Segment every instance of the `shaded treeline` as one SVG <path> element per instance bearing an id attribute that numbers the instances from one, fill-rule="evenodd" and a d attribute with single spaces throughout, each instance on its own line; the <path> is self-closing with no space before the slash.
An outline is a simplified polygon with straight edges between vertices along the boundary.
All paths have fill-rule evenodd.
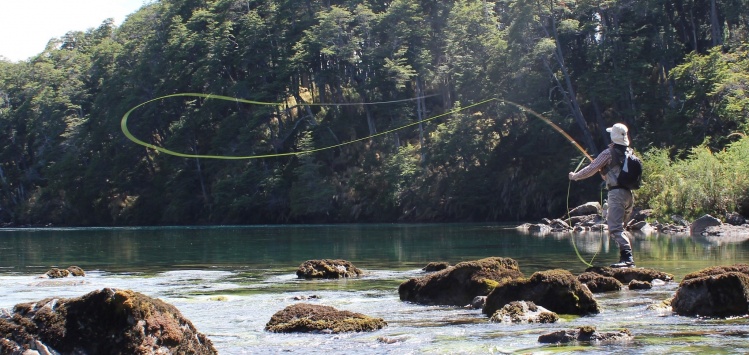
<path id="1" fill-rule="evenodd" d="M 145 6 L 116 28 L 110 20 L 85 32 L 71 32 L 51 42 L 45 51 L 23 63 L 0 62 L 0 222 L 4 224 L 43 224 L 88 226 L 423 221 L 510 221 L 562 214 L 568 202 L 566 173 L 576 166 L 582 156 L 571 144 L 542 121 L 503 101 L 493 101 L 419 124 L 415 123 L 492 97 L 515 102 L 543 115 L 570 133 L 592 155 L 609 144 L 605 128 L 616 122 L 625 122 L 639 151 L 661 147 L 677 158 L 702 143 L 718 151 L 731 142 L 730 132 L 747 131 L 747 37 L 749 5 L 746 0 L 584 1 L 324 0 L 161 0 Z M 130 108 L 159 96 L 187 92 L 223 95 L 280 105 L 255 105 L 193 97 L 163 99 L 138 109 L 129 117 L 128 128 L 138 139 L 179 152 L 198 155 L 244 156 L 301 151 L 329 146 L 384 132 L 375 138 L 310 154 L 239 160 L 174 157 L 132 143 L 120 132 L 120 119 Z M 577 183 L 571 203 L 600 198 L 600 186 Z"/>

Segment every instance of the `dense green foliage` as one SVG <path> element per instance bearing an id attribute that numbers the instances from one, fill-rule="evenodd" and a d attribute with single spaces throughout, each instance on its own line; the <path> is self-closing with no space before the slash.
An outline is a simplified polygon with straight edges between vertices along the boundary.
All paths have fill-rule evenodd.
<path id="1" fill-rule="evenodd" d="M 649 172 L 647 183 L 638 195 L 646 203 L 653 208 L 656 216 L 665 217 L 674 214 L 682 214 L 692 219 L 707 213 L 722 216 L 727 212 L 742 211 L 745 215 L 749 210 L 749 153 L 749 138 L 742 138 L 741 140 L 731 144 L 724 150 L 714 153 L 707 146 L 703 145 L 691 149 L 687 158 L 671 161 L 668 152 L 663 149 L 651 150 L 644 161 Z"/>
<path id="2" fill-rule="evenodd" d="M 605 128 L 618 121 L 629 125 L 635 148 L 646 153 L 651 170 L 639 200 L 661 213 L 697 214 L 738 209 L 747 198 L 747 144 L 730 133 L 749 131 L 748 58 L 749 3 L 745 0 L 592 1 L 346 0 L 307 1 L 162 0 L 143 7 L 117 28 L 109 19 L 98 28 L 53 39 L 45 51 L 25 62 L 0 62 L 0 223 L 98 226 L 406 221 L 510 221 L 562 214 L 567 204 L 567 173 L 578 164 L 581 154 L 549 126 L 511 105 L 494 101 L 418 124 L 421 120 L 492 98 L 514 101 L 544 115 L 570 133 L 593 155 L 609 143 Z M 162 100 L 136 110 L 129 120 L 129 131 L 148 143 L 189 154 L 244 156 L 310 150 L 386 132 L 372 139 L 310 154 L 262 159 L 224 160 L 173 157 L 132 143 L 120 132 L 120 119 L 131 107 L 158 97 L 181 92 L 207 93 L 280 104 L 256 105 L 188 97 Z M 570 204 L 600 197 L 600 185 L 592 180 L 574 186 Z"/>

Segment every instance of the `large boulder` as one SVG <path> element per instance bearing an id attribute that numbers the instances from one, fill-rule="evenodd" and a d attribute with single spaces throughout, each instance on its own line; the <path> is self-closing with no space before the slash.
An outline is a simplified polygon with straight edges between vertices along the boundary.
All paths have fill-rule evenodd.
<path id="1" fill-rule="evenodd" d="M 529 278 L 507 280 L 496 287 L 488 296 L 482 312 L 490 317 L 498 310 L 513 301 L 530 301 L 551 311 L 561 314 L 573 314 L 582 315 L 599 313 L 600 309 L 590 290 L 586 287 L 572 274 L 568 270 L 554 269 L 535 273 Z"/>
<path id="2" fill-rule="evenodd" d="M 299 266 L 296 272 L 297 278 L 317 278 L 332 279 L 354 277 L 361 275 L 362 271 L 356 267 L 349 261 L 337 259 L 324 259 L 320 260 L 310 260 L 306 261 Z"/>
<path id="3" fill-rule="evenodd" d="M 690 228 L 690 235 L 699 235 L 703 233 L 708 227 L 719 226 L 723 223 L 720 220 L 710 215 L 704 215 L 691 223 Z"/>
<path id="4" fill-rule="evenodd" d="M 462 262 L 443 270 L 418 278 L 412 278 L 400 285 L 398 291 L 401 300 L 431 305 L 452 305 L 463 306 L 471 303 L 475 297 L 487 295 L 496 285 L 503 281 L 523 277 L 515 260 L 509 258 L 491 257 L 475 261 Z"/>
<path id="5" fill-rule="evenodd" d="M 674 312 L 680 315 L 689 316 L 722 317 L 746 315 L 749 311 L 749 265 L 743 264 L 736 264 L 729 266 L 718 266 L 708 268 L 686 275 L 680 284 L 671 303 Z"/>
<path id="6" fill-rule="evenodd" d="M 218 354 L 210 340 L 196 329 L 174 306 L 133 291 L 107 288 L 99 291 L 94 291 L 79 298 L 61 299 L 47 299 L 36 302 L 15 305 L 11 316 L 0 317 L 0 333 L 4 337 L 0 342 L 0 354 L 25 354 L 24 349 L 30 349 L 42 354 L 175 354 Z"/>
<path id="7" fill-rule="evenodd" d="M 628 284 L 633 280 L 651 282 L 656 279 L 668 282 L 673 280 L 673 275 L 671 274 L 648 268 L 616 268 L 595 266 L 587 268 L 584 272 L 590 272 L 614 278 L 623 284 Z"/>
<path id="8" fill-rule="evenodd" d="M 576 207 L 569 211 L 569 216 L 582 216 L 598 214 L 602 213 L 602 208 L 600 202 L 588 202 L 584 204 Z"/>
<path id="9" fill-rule="evenodd" d="M 383 319 L 370 317 L 362 314 L 348 311 L 341 311 L 329 306 L 317 305 L 303 303 L 289 306 L 273 315 L 270 320 L 266 325 L 265 330 L 272 332 L 284 333 L 299 332 L 324 333 L 334 333 L 353 332 L 372 331 L 380 329 L 387 325 Z"/>
<path id="10" fill-rule="evenodd" d="M 730 213 L 726 213 L 725 217 L 726 223 L 727 223 L 734 226 L 741 226 L 745 224 L 749 223 L 749 221 L 745 217 L 738 213 L 734 212 Z"/>

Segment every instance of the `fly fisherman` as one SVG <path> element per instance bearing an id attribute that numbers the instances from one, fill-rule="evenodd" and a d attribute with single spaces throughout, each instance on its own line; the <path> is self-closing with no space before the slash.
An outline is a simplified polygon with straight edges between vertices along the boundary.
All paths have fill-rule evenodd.
<path id="1" fill-rule="evenodd" d="M 620 255 L 619 262 L 611 265 L 611 267 L 618 268 L 635 267 L 630 239 L 627 232 L 623 229 L 633 211 L 634 200 L 632 192 L 628 189 L 617 184 L 617 178 L 621 170 L 618 161 L 611 157 L 620 156 L 629 146 L 628 129 L 624 124 L 618 123 L 606 129 L 610 134 L 612 143 L 587 166 L 576 173 L 570 172 L 568 176 L 570 180 L 581 180 L 592 176 L 599 172 L 605 181 L 608 191 L 608 210 L 606 218 L 609 234 L 618 244 Z"/>

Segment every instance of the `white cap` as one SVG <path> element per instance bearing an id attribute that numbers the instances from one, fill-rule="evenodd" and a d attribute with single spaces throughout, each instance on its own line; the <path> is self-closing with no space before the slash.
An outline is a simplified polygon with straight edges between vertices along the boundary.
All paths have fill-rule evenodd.
<path id="1" fill-rule="evenodd" d="M 628 131 L 627 126 L 621 123 L 618 123 L 610 127 L 605 130 L 610 133 L 611 139 L 613 143 L 625 146 L 629 146 L 629 140 L 627 135 Z"/>

